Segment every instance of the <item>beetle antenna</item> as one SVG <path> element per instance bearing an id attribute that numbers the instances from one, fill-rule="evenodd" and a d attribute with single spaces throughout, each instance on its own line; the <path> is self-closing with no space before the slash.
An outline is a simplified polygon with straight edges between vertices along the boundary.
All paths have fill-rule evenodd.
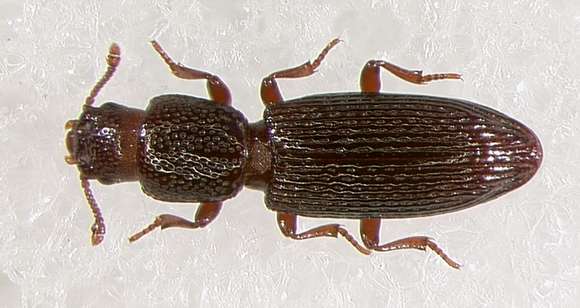
<path id="1" fill-rule="evenodd" d="M 106 232 L 104 220 L 101 212 L 95 199 L 90 186 L 89 180 L 85 177 L 81 177 L 81 185 L 92 212 L 95 220 L 91 228 L 92 233 L 91 240 L 93 245 L 95 246 L 101 243 L 104 238 L 105 232 Z"/>
<path id="2" fill-rule="evenodd" d="M 113 75 L 115 71 L 121 60 L 120 55 L 121 51 L 119 46 L 114 42 L 109 49 L 109 53 L 107 57 L 107 69 L 103 76 L 99 80 L 95 85 L 88 96 L 85 101 L 85 106 L 91 106 L 94 102 L 95 99 L 99 92 L 110 79 Z"/>

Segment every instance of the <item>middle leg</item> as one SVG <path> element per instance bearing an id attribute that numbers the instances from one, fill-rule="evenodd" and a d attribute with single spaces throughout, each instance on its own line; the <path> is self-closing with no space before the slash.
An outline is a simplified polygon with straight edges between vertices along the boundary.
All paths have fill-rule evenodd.
<path id="1" fill-rule="evenodd" d="M 313 62 L 309 61 L 296 67 L 278 71 L 271 74 L 263 79 L 261 87 L 261 96 L 263 103 L 268 106 L 283 101 L 283 99 L 277 84 L 276 78 L 298 78 L 310 76 L 316 72 L 316 68 L 320 65 L 328 52 L 341 41 L 339 39 L 335 39 L 328 43 L 327 45 Z"/>
<path id="2" fill-rule="evenodd" d="M 354 238 L 348 231 L 338 224 L 329 224 L 310 229 L 304 232 L 297 233 L 297 215 L 292 213 L 278 212 L 277 215 L 277 219 L 279 227 L 283 234 L 288 237 L 297 240 L 301 240 L 319 237 L 336 237 L 340 234 L 360 252 L 368 256 L 371 252 L 357 242 Z"/>

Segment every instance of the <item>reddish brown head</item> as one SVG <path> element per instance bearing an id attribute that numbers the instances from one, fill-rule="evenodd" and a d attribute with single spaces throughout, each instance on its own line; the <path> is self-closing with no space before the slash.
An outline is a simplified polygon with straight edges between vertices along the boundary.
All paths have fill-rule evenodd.
<path id="1" fill-rule="evenodd" d="M 136 163 L 139 146 L 139 138 L 144 112 L 140 110 L 128 108 L 114 103 L 107 103 L 99 107 L 84 106 L 84 111 L 77 120 L 70 120 L 65 127 L 69 128 L 66 139 L 66 144 L 70 155 L 65 158 L 68 163 L 77 165 L 82 177 L 89 179 L 95 179 L 104 184 L 112 184 L 127 181 L 133 181 L 138 179 L 138 171 Z"/>

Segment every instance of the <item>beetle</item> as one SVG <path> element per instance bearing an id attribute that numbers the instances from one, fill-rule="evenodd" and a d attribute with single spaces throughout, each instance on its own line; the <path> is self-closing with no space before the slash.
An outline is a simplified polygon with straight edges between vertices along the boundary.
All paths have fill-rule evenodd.
<path id="1" fill-rule="evenodd" d="M 521 123 L 493 109 L 465 100 L 421 95 L 381 93 L 380 70 L 384 69 L 404 80 L 417 84 L 446 79 L 462 79 L 458 73 L 428 74 L 403 68 L 382 60 L 370 60 L 363 67 L 360 79 L 361 92 L 320 94 L 284 101 L 276 81 L 281 78 L 300 78 L 313 75 L 328 53 L 341 40 L 333 39 L 314 60 L 295 67 L 274 72 L 263 79 L 260 92 L 265 109 L 262 121 L 251 123 L 231 105 L 231 95 L 227 86 L 218 76 L 175 63 L 155 40 L 150 43 L 178 79 L 206 79 L 210 100 L 191 96 L 172 94 L 153 97 L 145 111 L 109 102 L 93 108 L 96 96 L 113 75 L 120 62 L 120 48 L 116 43 L 111 45 L 107 59 L 107 70 L 86 98 L 81 116 L 66 123 L 67 162 L 77 166 L 83 191 L 95 218 L 92 228 L 92 244 L 97 245 L 104 239 L 105 227 L 103 217 L 91 190 L 89 180 L 97 180 L 104 185 L 139 180 L 144 194 L 161 201 L 200 203 L 193 221 L 170 214 L 159 215 L 152 224 L 130 237 L 131 243 L 157 228 L 203 228 L 217 217 L 224 201 L 235 196 L 244 186 L 264 191 L 266 206 L 277 213 L 277 223 L 284 236 L 298 240 L 320 237 L 343 237 L 363 254 L 401 249 L 431 249 L 453 268 L 460 268 L 429 236 L 413 236 L 381 245 L 379 237 L 381 219 L 422 217 L 458 211 L 492 200 L 527 183 L 540 167 L 543 153 L 540 141 L 532 131 Z M 327 224 L 300 233 L 297 227 L 298 216 L 360 220 L 361 245 L 341 224 Z"/>

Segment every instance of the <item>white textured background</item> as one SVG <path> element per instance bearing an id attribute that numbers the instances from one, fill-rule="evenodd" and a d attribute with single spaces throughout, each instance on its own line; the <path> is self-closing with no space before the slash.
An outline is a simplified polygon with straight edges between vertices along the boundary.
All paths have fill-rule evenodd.
<path id="1" fill-rule="evenodd" d="M 0 307 L 249 307 L 529 307 L 574 307 L 580 299 L 580 64 L 580 1 L 549 1 L 356 1 L 284 1 L 274 4 L 267 0 L 225 1 L 80 1 L 0 0 Z M 113 40 L 123 48 L 122 63 L 115 77 L 100 95 L 97 102 L 114 101 L 143 109 L 154 95 L 177 92 L 206 97 L 204 82 L 184 82 L 172 77 L 147 42 L 156 37 L 176 60 L 218 74 L 231 87 L 235 105 L 253 121 L 260 119 L 262 108 L 258 92 L 261 78 L 274 70 L 296 65 L 313 58 L 330 39 L 339 35 L 345 42 L 332 51 L 316 76 L 303 80 L 279 82 L 287 98 L 322 92 L 358 90 L 358 72 L 367 59 L 379 58 L 428 72 L 456 71 L 464 74 L 464 82 L 449 81 L 418 87 L 383 74 L 383 90 L 457 97 L 475 101 L 509 114 L 532 128 L 542 140 L 546 156 L 541 170 L 532 181 L 519 190 L 487 204 L 461 212 L 424 219 L 383 221 L 382 239 L 386 241 L 417 234 L 432 235 L 450 255 L 465 265 L 461 271 L 452 270 L 431 252 L 405 251 L 361 256 L 343 240 L 323 239 L 299 242 L 281 237 L 273 213 L 264 208 L 261 193 L 245 190 L 235 199 L 227 202 L 220 217 L 205 230 L 171 230 L 156 232 L 132 245 L 126 237 L 151 222 L 156 214 L 168 212 L 191 218 L 196 206 L 160 203 L 144 196 L 136 183 L 111 186 L 92 185 L 109 228 L 105 242 L 96 249 L 89 244 L 89 227 L 93 221 L 80 188 L 77 169 L 64 164 L 63 123 L 78 116 L 85 96 L 104 69 L 106 50 Z M 302 228 L 323 224 L 326 220 L 302 219 Z M 340 221 L 357 234 L 358 222 Z"/>

